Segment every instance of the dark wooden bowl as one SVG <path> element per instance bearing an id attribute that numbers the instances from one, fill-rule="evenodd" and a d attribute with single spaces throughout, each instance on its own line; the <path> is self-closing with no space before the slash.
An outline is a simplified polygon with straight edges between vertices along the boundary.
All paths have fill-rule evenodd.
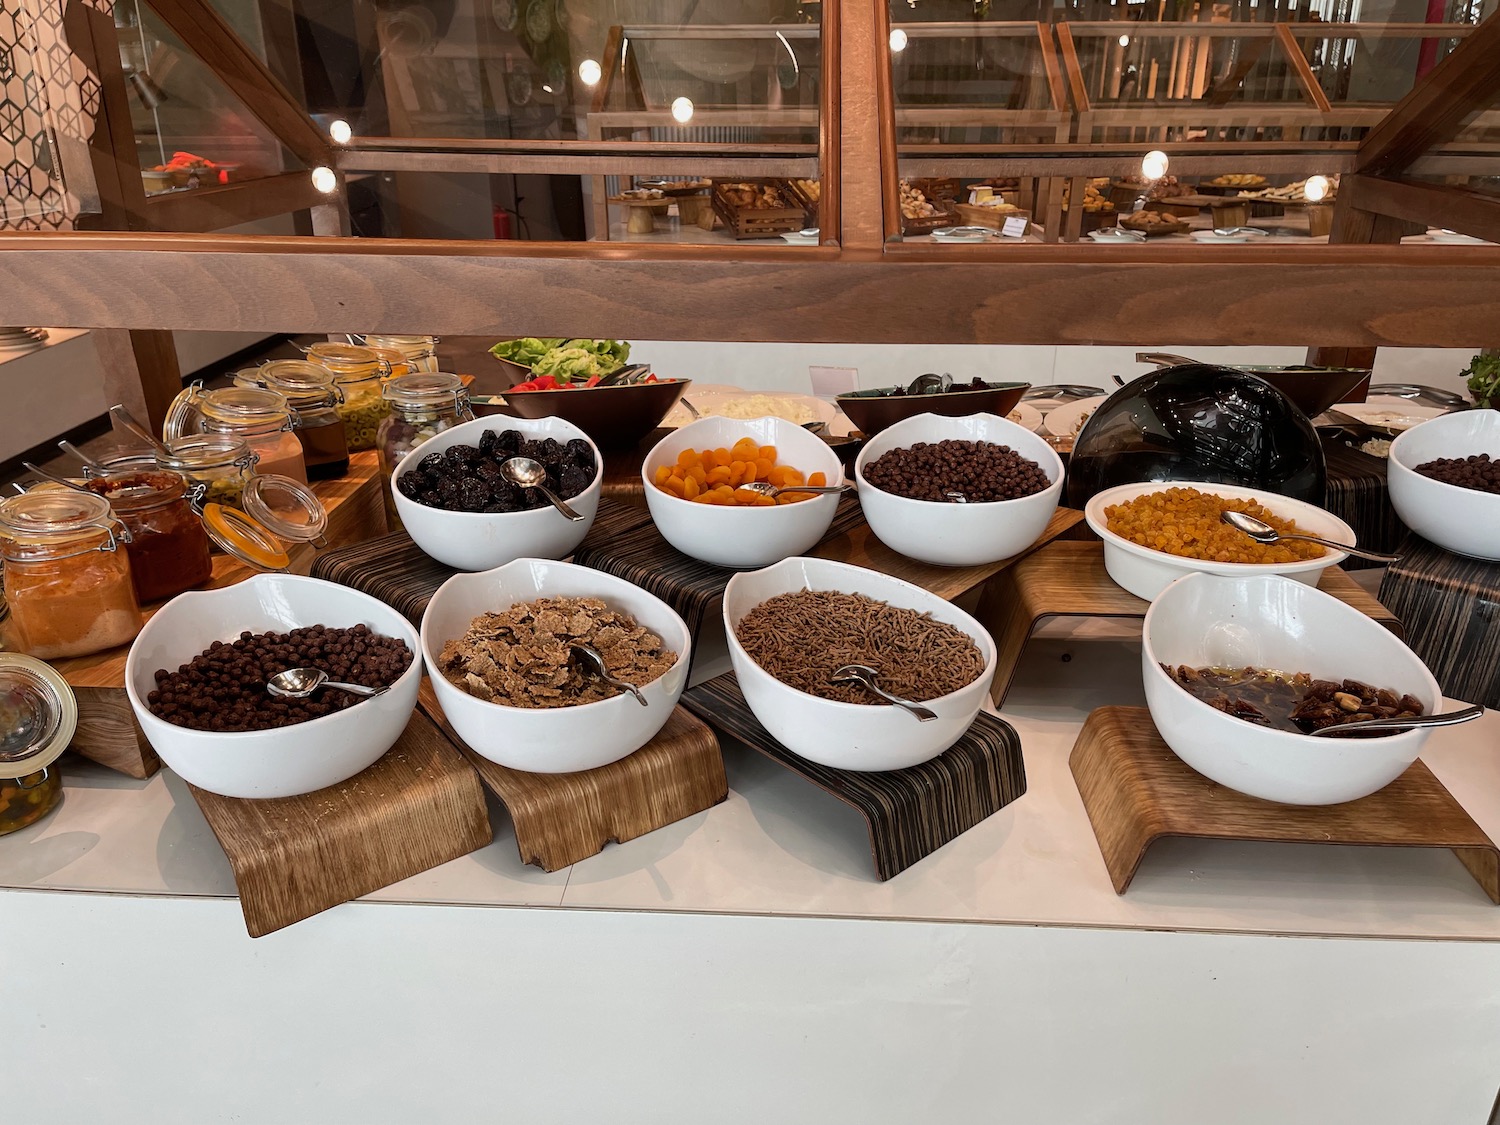
<path id="1" fill-rule="evenodd" d="M 1340 402 L 1353 400 L 1350 394 L 1371 375 L 1370 369 L 1232 365 L 1237 369 L 1256 375 L 1268 382 L 1289 399 L 1310 418 L 1319 414 Z M 1362 401 L 1365 397 L 1362 393 L 1357 400 Z"/>
<path id="2" fill-rule="evenodd" d="M 868 437 L 906 418 L 925 413 L 951 417 L 958 417 L 981 413 L 992 414 L 1003 418 L 1018 404 L 1030 384 L 1017 382 L 987 384 L 987 389 L 934 394 L 887 397 L 888 388 L 837 395 L 836 402 L 855 426 Z"/>
<path id="3" fill-rule="evenodd" d="M 662 382 L 574 389 L 509 392 L 505 397 L 508 406 L 520 417 L 530 419 L 558 416 L 576 425 L 604 450 L 632 447 L 659 425 L 681 397 L 690 380 L 682 379 Z"/>

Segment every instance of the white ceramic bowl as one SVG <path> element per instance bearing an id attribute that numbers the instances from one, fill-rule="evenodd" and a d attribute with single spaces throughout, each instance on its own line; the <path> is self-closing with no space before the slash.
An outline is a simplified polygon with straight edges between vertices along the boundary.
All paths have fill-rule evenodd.
<path id="1" fill-rule="evenodd" d="M 791 504 L 768 507 L 730 507 L 694 503 L 668 494 L 654 483 L 658 466 L 674 464 L 682 450 L 729 447 L 747 435 L 761 445 L 775 445 L 779 462 L 799 469 L 805 478 L 822 471 L 829 486 L 843 483 L 842 465 L 829 445 L 798 425 L 773 416 L 748 420 L 708 417 L 676 430 L 656 445 L 645 458 L 642 474 L 648 508 L 660 533 L 674 548 L 689 556 L 718 566 L 743 569 L 760 567 L 809 550 L 825 536 L 836 512 L 840 496 L 829 493 Z"/>
<path id="2" fill-rule="evenodd" d="M 873 533 L 890 548 L 913 559 L 935 565 L 954 566 L 976 565 L 1010 558 L 1034 544 L 1056 511 L 1063 485 L 1063 464 L 1054 450 L 1040 436 L 1008 420 L 987 413 L 950 418 L 923 413 L 900 421 L 867 441 L 854 466 L 861 506 Z M 915 500 L 885 492 L 866 482 L 865 467 L 890 450 L 951 439 L 1003 444 L 1040 465 L 1052 484 L 1036 495 L 1006 501 L 960 504 Z"/>
<path id="3" fill-rule="evenodd" d="M 1300 530 L 1334 541 L 1356 544 L 1354 531 L 1343 521 L 1321 508 L 1262 489 L 1187 481 L 1167 481 L 1118 486 L 1095 495 L 1086 505 L 1085 517 L 1089 527 L 1103 540 L 1105 565 L 1110 578 L 1127 591 L 1146 600 L 1154 599 L 1168 584 L 1188 573 L 1198 572 L 1239 577 L 1279 574 L 1315 586 L 1324 570 L 1347 559 L 1347 553 L 1328 549 L 1321 557 L 1297 562 L 1270 564 L 1219 563 L 1173 555 L 1143 547 L 1107 530 L 1105 509 L 1144 494 L 1182 487 L 1233 499 L 1256 499 L 1277 516 L 1294 520 Z"/>
<path id="4" fill-rule="evenodd" d="M 835 768 L 866 771 L 884 771 L 911 767 L 941 755 L 969 729 L 979 711 L 995 671 L 996 649 L 988 632 L 974 618 L 922 588 L 861 567 L 813 558 L 790 558 L 762 570 L 734 575 L 724 594 L 723 614 L 733 668 L 750 711 L 777 741 L 808 760 Z M 770 675 L 743 650 L 736 637 L 736 626 L 748 612 L 772 596 L 806 589 L 859 593 L 897 607 L 931 613 L 935 619 L 951 624 L 974 639 L 985 661 L 984 670 L 970 685 L 924 703 L 940 717 L 924 723 L 890 705 L 859 705 L 824 699 L 796 689 Z"/>
<path id="5" fill-rule="evenodd" d="M 1389 457 L 1388 484 L 1392 503 L 1401 520 L 1420 536 L 1451 552 L 1484 560 L 1500 560 L 1500 496 L 1444 483 L 1416 473 L 1416 466 L 1441 458 L 1460 458 L 1488 452 L 1492 459 L 1500 459 L 1500 411 L 1485 409 L 1453 413 L 1429 420 L 1400 434 L 1392 444 Z"/>
<path id="6" fill-rule="evenodd" d="M 562 558 L 570 554 L 585 538 L 596 516 L 602 488 L 603 461 L 597 447 L 580 428 L 560 418 L 525 419 L 490 415 L 464 423 L 433 437 L 407 454 L 394 470 L 392 491 L 397 514 L 414 542 L 431 557 L 460 570 L 481 572 L 523 557 Z M 450 511 L 416 503 L 394 488 L 394 482 L 428 455 L 461 444 L 476 445 L 484 431 L 516 430 L 537 441 L 550 437 L 564 444 L 573 439 L 585 440 L 595 452 L 596 474 L 586 491 L 566 502 L 586 518 L 577 522 L 566 519 L 549 504 L 529 511 L 505 513 L 475 513 Z"/>
<path id="7" fill-rule="evenodd" d="M 125 684 L 132 708 L 149 742 L 166 764 L 195 786 L 224 796 L 247 798 L 287 797 L 312 792 L 348 779 L 376 761 L 402 736 L 416 704 L 422 669 L 417 633 L 401 614 L 366 594 L 326 581 L 293 575 L 261 574 L 227 588 L 180 593 L 148 620 L 126 657 Z M 315 624 L 347 628 L 363 623 L 376 633 L 404 640 L 415 656 L 410 667 L 387 692 L 330 715 L 283 728 L 248 732 L 206 732 L 175 725 L 152 715 L 145 704 L 158 668 L 177 669 L 217 641 L 233 641 L 244 630 L 281 632 Z"/>
<path id="8" fill-rule="evenodd" d="M 1192 696 L 1165 673 L 1160 665 L 1200 667 L 1255 667 L 1334 680 L 1351 679 L 1417 697 L 1429 715 L 1441 709 L 1441 689 L 1418 656 L 1387 629 L 1341 601 L 1307 585 L 1278 576 L 1233 579 L 1196 573 L 1171 584 L 1152 604 L 1144 621 L 1142 658 L 1145 693 L 1153 721 L 1167 745 L 1193 769 L 1230 788 L 1265 800 L 1304 805 L 1325 805 L 1354 800 L 1381 789 L 1402 774 L 1417 757 L 1430 727 L 1370 738 L 1316 737 L 1266 728 L 1225 714 Z"/>
<path id="9" fill-rule="evenodd" d="M 424 615 L 421 630 L 422 650 L 429 660 L 430 678 L 443 712 L 459 736 L 476 752 L 506 767 L 534 773 L 565 773 L 597 768 L 624 758 L 650 741 L 668 720 L 686 685 L 691 656 L 691 637 L 682 619 L 665 603 L 635 585 L 602 572 L 568 563 L 526 558 L 483 573 L 454 575 L 436 591 Z M 678 661 L 663 675 L 640 689 L 649 704 L 644 708 L 629 694 L 577 706 L 545 709 L 518 708 L 480 699 L 457 688 L 441 674 L 438 658 L 447 641 L 463 636 L 478 615 L 546 597 L 586 597 L 599 597 L 612 608 L 628 613 L 678 654 Z"/>

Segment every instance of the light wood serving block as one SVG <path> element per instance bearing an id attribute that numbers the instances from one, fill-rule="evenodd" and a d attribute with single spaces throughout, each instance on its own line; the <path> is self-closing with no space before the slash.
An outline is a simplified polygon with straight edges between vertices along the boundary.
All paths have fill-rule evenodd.
<path id="1" fill-rule="evenodd" d="M 1500 850 L 1419 759 L 1390 786 L 1359 800 L 1331 806 L 1294 806 L 1264 801 L 1221 786 L 1191 769 L 1164 744 L 1145 708 L 1111 706 L 1094 710 L 1085 722 L 1070 756 L 1070 765 L 1116 893 L 1125 893 L 1150 845 L 1163 837 L 1404 847 L 1450 848 L 1493 901 L 1500 905 Z"/>
<path id="2" fill-rule="evenodd" d="M 1025 645 L 1041 619 L 1056 616 L 1143 618 L 1150 604 L 1119 587 L 1106 573 L 1101 542 L 1059 540 L 1045 545 L 1001 572 L 984 590 L 976 615 L 994 637 L 998 652 L 996 673 L 990 691 L 997 708 L 1001 705 L 1009 689 Z M 1384 606 L 1336 566 L 1323 571 L 1318 588 L 1366 614 L 1400 636 L 1402 625 Z"/>
<path id="3" fill-rule="evenodd" d="M 520 772 L 497 764 L 472 751 L 448 725 L 429 682 L 424 681 L 420 708 L 437 722 L 511 814 L 521 861 L 552 872 L 599 853 L 610 842 L 623 843 L 714 806 L 727 798 L 728 786 L 719 743 L 711 728 L 678 706 L 661 731 L 650 743 L 618 762 L 593 770 L 562 774 Z"/>
<path id="4" fill-rule="evenodd" d="M 224 797 L 188 786 L 231 864 L 249 935 L 259 937 L 483 847 L 493 839 L 486 804 L 478 777 L 438 728 L 418 710 L 399 741 L 376 763 L 343 783 L 298 797 L 251 800 Z"/>
<path id="5" fill-rule="evenodd" d="M 341 546 L 384 534 L 386 529 L 378 456 L 373 450 L 351 455 L 351 468 L 344 478 L 312 484 L 313 490 L 322 501 L 330 516 L 326 537 L 331 545 Z M 76 688 L 82 686 L 123 689 L 125 661 L 129 646 L 125 645 L 88 656 L 55 661 L 53 666 Z M 216 589 L 236 584 L 257 572 L 227 555 L 216 553 L 213 557 L 213 576 L 202 589 Z M 304 544 L 288 551 L 293 561 L 288 573 L 307 574 L 316 552 L 310 545 Z M 165 603 L 156 603 L 143 608 L 147 619 Z M 187 653 L 183 657 L 184 662 L 197 654 Z"/>
<path id="6" fill-rule="evenodd" d="M 78 709 L 78 725 L 69 749 L 76 754 L 137 779 L 145 779 L 155 774 L 161 767 L 160 759 L 145 737 L 122 688 L 73 687 Z"/>

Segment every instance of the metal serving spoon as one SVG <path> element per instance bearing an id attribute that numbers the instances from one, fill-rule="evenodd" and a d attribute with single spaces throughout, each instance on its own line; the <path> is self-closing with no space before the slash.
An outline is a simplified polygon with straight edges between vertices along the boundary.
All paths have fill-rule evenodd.
<path id="1" fill-rule="evenodd" d="M 937 719 L 938 715 L 929 708 L 889 693 L 877 685 L 875 678 L 878 674 L 877 670 L 868 666 L 853 664 L 837 668 L 830 678 L 830 682 L 844 684 L 857 684 L 894 705 L 907 711 L 920 721 L 924 722 Z"/>
<path id="2" fill-rule="evenodd" d="M 1397 730 L 1422 726 L 1450 726 L 1468 722 L 1483 716 L 1486 707 L 1475 705 L 1458 711 L 1403 719 L 1391 718 L 1381 718 L 1342 724 L 1321 728 L 1310 733 L 1315 737 L 1332 736 L 1344 733 L 1384 729 Z"/>
<path id="3" fill-rule="evenodd" d="M 968 500 L 965 494 L 959 491 L 945 491 L 944 496 L 947 501 L 957 504 L 967 504 Z"/>
<path id="4" fill-rule="evenodd" d="M 579 642 L 575 642 L 569 645 L 570 658 L 587 672 L 620 691 L 630 693 L 641 706 L 649 706 L 648 702 L 637 686 L 617 678 L 608 673 L 603 655 L 593 647 Z"/>
<path id="5" fill-rule="evenodd" d="M 272 696 L 290 699 L 306 699 L 321 687 L 327 687 L 364 697 L 371 697 L 383 694 L 388 688 L 373 688 L 362 685 L 332 681 L 327 673 L 319 669 L 306 667 L 285 670 L 270 677 L 267 682 L 267 690 Z"/>
<path id="6" fill-rule="evenodd" d="M 1265 522 L 1241 512 L 1225 511 L 1221 514 L 1222 521 L 1244 533 L 1257 542 L 1265 544 L 1275 543 L 1280 540 L 1301 540 L 1315 543 L 1375 562 L 1392 563 L 1399 561 L 1401 556 L 1382 553 L 1306 534 L 1282 534 Z"/>
<path id="7" fill-rule="evenodd" d="M 785 493 L 833 494 L 848 492 L 853 487 L 847 483 L 834 486 L 791 486 L 779 487 L 766 482 L 749 482 L 737 486 L 738 488 L 773 498 Z"/>
<path id="8" fill-rule="evenodd" d="M 926 373 L 915 378 L 907 387 L 907 394 L 912 395 L 919 395 L 946 392 L 952 384 L 952 376 L 947 373 L 940 375 L 933 373 Z"/>
<path id="9" fill-rule="evenodd" d="M 1416 384 L 1385 383 L 1370 385 L 1369 392 L 1373 394 L 1384 394 L 1407 399 L 1426 401 L 1446 409 L 1462 408 L 1467 405 L 1467 400 L 1460 395 L 1439 388 Z"/>
<path id="10" fill-rule="evenodd" d="M 104 475 L 108 473 L 108 469 L 101 463 L 85 454 L 82 450 L 66 440 L 62 440 L 57 443 L 60 449 L 76 459 L 90 472 L 96 475 Z"/>
<path id="11" fill-rule="evenodd" d="M 54 474 L 28 461 L 23 461 L 22 464 L 25 469 L 47 481 L 63 486 L 70 489 L 92 495 L 100 495 L 92 490 L 66 478 Z"/>
<path id="12" fill-rule="evenodd" d="M 123 405 L 117 404 L 110 407 L 109 416 L 126 430 L 144 442 L 159 456 L 170 457 L 170 452 L 164 444 L 134 418 Z"/>
<path id="13" fill-rule="evenodd" d="M 575 522 L 584 521 L 586 517 L 572 508 L 545 485 L 546 473 L 545 467 L 539 462 L 531 458 L 523 457 L 513 457 L 506 460 L 501 466 L 502 474 L 507 481 L 522 487 L 534 488 L 542 493 L 549 502 L 563 515 L 570 520 Z"/>

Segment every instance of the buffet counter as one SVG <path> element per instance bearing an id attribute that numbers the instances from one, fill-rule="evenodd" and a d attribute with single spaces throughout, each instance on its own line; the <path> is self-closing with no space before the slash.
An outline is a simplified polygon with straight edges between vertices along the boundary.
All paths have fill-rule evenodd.
<path id="1" fill-rule="evenodd" d="M 23 1064 L 41 1066 L 65 1049 L 76 1083 L 22 1090 L 19 1121 L 80 1120 L 98 1083 L 115 1090 L 120 1121 L 455 1120 L 504 1104 L 518 1120 L 763 1120 L 773 1112 L 808 1121 L 990 1120 L 999 1110 L 1032 1122 L 1477 1122 L 1490 1104 L 1500 1003 L 1483 983 L 1500 971 L 1500 912 L 1450 851 L 1164 840 L 1152 847 L 1127 894 L 1115 895 L 1068 766 L 1068 753 L 1091 708 L 1142 702 L 1138 625 L 1095 621 L 1052 625 L 1030 643 L 1003 712 L 1023 739 L 1028 793 L 890 882 L 875 881 L 863 822 L 842 804 L 760 756 L 726 744 L 730 794 L 724 804 L 549 875 L 520 863 L 506 816 L 493 808 L 497 839 L 477 852 L 256 941 L 244 936 L 229 866 L 184 783 L 168 770 L 144 782 L 70 761 L 62 808 L 0 848 L 0 963 L 26 969 L 7 976 L 8 1016 L 29 1012 L 19 1041 Z M 1487 833 L 1500 832 L 1500 714 L 1433 734 L 1422 758 Z M 171 1082 L 179 1119 L 151 1109 L 150 1091 Z M 276 1101 L 281 1085 L 300 1091 L 295 1107 Z"/>

